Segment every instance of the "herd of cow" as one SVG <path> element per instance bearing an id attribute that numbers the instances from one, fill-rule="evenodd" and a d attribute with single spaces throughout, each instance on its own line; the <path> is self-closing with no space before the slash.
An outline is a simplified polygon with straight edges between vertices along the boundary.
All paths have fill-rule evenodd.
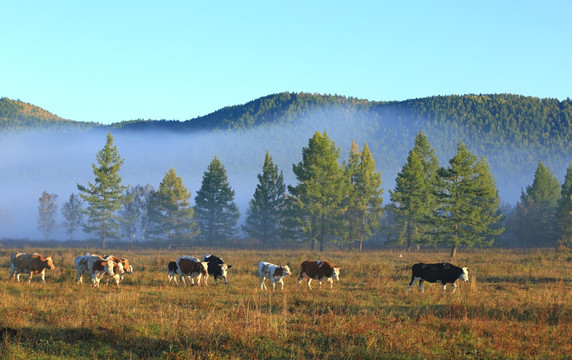
<path id="1" fill-rule="evenodd" d="M 198 286 L 203 277 L 206 285 L 208 276 L 213 276 L 215 280 L 222 279 L 228 287 L 227 272 L 233 265 L 228 265 L 219 257 L 208 254 L 200 260 L 196 257 L 186 256 L 181 256 L 175 261 L 168 264 L 168 279 L 178 284 L 177 275 L 186 286 L 185 277 L 189 278 L 192 286 L 196 277 Z M 77 282 L 81 284 L 83 275 L 90 276 L 94 286 L 98 287 L 101 279 L 107 277 L 114 280 L 118 287 L 125 273 L 132 274 L 133 268 L 128 259 L 109 255 L 102 256 L 88 253 L 77 257 L 74 262 L 77 273 Z M 409 291 L 418 280 L 420 289 L 423 293 L 423 282 L 441 283 L 444 291 L 448 283 L 453 284 L 453 293 L 456 289 L 456 280 L 469 281 L 468 269 L 455 266 L 449 263 L 427 264 L 419 263 L 412 266 L 412 277 L 409 287 Z M 13 253 L 11 259 L 10 279 L 16 276 L 18 282 L 21 273 L 29 274 L 28 282 L 31 282 L 33 274 L 40 274 L 43 282 L 45 282 L 45 269 L 55 269 L 51 255 L 44 258 L 41 254 Z M 307 286 L 311 289 L 310 282 L 314 279 L 319 281 L 320 287 L 323 280 L 328 281 L 333 289 L 333 280 L 339 280 L 339 274 L 340 268 L 325 260 L 306 260 L 302 262 L 298 281 L 299 285 L 304 278 L 307 278 Z M 276 283 L 280 283 L 282 290 L 284 286 L 283 277 L 293 274 L 287 265 L 281 266 L 261 261 L 258 265 L 258 273 L 260 277 L 260 289 L 266 289 L 265 278 L 271 279 L 273 291 Z"/>

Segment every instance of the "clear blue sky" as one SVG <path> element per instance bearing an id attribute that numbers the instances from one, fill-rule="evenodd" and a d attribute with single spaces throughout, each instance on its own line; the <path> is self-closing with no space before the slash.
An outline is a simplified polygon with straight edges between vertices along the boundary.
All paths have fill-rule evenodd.
<path id="1" fill-rule="evenodd" d="M 437 95 L 477 93 L 512 93 L 530 96 L 564 99 L 572 96 L 572 1 L 303 1 L 29 1 L 2 1 L 0 8 L 0 96 L 29 102 L 67 119 L 108 123 L 140 118 L 185 120 L 208 114 L 225 106 L 241 104 L 269 94 L 286 91 L 345 95 L 371 100 L 400 100 Z"/>

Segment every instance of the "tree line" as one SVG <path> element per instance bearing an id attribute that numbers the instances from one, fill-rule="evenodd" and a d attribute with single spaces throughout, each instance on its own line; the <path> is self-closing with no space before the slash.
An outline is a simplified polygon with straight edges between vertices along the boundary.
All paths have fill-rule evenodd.
<path id="1" fill-rule="evenodd" d="M 224 166 L 216 155 L 204 172 L 200 188 L 194 198 L 195 206 L 190 205 L 191 193 L 173 168 L 168 169 L 157 189 L 150 185 L 123 186 L 119 173 L 124 162 L 109 133 L 104 147 L 96 155 L 96 163 L 92 165 L 95 180 L 85 185 L 77 184 L 78 194 L 71 194 L 61 210 L 64 219 L 63 226 L 71 240 L 81 230 L 98 238 L 105 250 L 109 239 L 127 239 L 131 242 L 156 241 L 170 247 L 196 243 L 211 245 L 225 245 L 239 240 L 241 231 L 246 238 L 258 240 L 265 246 L 275 246 L 284 242 L 309 243 L 312 248 L 322 250 L 329 244 L 344 248 L 362 248 L 366 241 L 404 246 L 409 250 L 419 247 L 449 246 L 454 257 L 458 248 L 490 246 L 494 243 L 513 246 L 570 246 L 572 238 L 572 163 L 562 185 L 543 163 L 539 162 L 533 183 L 522 192 L 521 200 L 513 209 L 501 204 L 495 182 L 486 159 L 472 154 L 466 145 L 459 141 L 456 152 L 446 167 L 440 166 L 432 146 L 422 132 L 418 133 L 405 163 L 397 175 L 395 188 L 389 191 L 391 202 L 383 207 L 382 174 L 376 170 L 375 161 L 366 143 L 361 148 L 353 141 L 347 159 L 340 162 L 340 150 L 325 131 L 315 133 L 302 150 L 302 161 L 292 165 L 297 183 L 286 186 L 283 175 L 267 151 L 255 191 L 249 203 L 244 223 L 238 227 L 240 213 Z M 57 195 L 44 192 L 40 198 L 38 226 L 46 238 L 55 225 Z"/>

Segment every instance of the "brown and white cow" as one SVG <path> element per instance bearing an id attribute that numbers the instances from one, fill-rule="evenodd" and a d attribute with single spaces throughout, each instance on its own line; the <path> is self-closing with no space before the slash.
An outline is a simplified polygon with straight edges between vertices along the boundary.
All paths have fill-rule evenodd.
<path id="1" fill-rule="evenodd" d="M 333 280 L 339 280 L 339 273 L 340 267 L 334 266 L 329 262 L 325 260 L 307 260 L 303 262 L 302 261 L 300 275 L 298 281 L 298 285 L 302 281 L 304 277 L 308 277 L 307 286 L 311 289 L 310 283 L 313 279 L 317 279 L 321 288 L 322 279 L 326 279 L 330 284 L 330 288 L 333 288 Z"/>
<path id="2" fill-rule="evenodd" d="M 74 261 L 77 274 L 77 280 L 78 284 L 82 284 L 82 275 L 90 276 L 94 286 L 99 287 L 100 279 L 107 274 L 114 279 L 116 274 L 122 275 L 124 272 L 122 264 L 114 262 L 111 260 L 107 260 L 100 256 L 90 255 L 77 256 Z M 116 278 L 116 282 L 119 287 L 119 284 Z"/>
<path id="3" fill-rule="evenodd" d="M 13 253 L 11 256 L 11 263 L 10 278 L 12 279 L 15 273 L 18 282 L 20 281 L 19 277 L 21 273 L 29 274 L 28 281 L 30 284 L 33 274 L 41 274 L 41 279 L 45 284 L 45 269 L 55 269 L 51 255 L 44 258 L 42 255 L 36 253 L 32 254 L 22 253 Z"/>
<path id="4" fill-rule="evenodd" d="M 111 255 L 104 255 L 103 258 L 107 260 L 110 260 L 118 264 L 121 264 L 123 269 L 123 273 L 119 274 L 116 273 L 113 278 L 118 286 L 121 281 L 123 281 L 124 275 L 125 273 L 129 274 L 133 274 L 134 271 L 132 266 L 127 258 L 121 258 Z"/>
<path id="5" fill-rule="evenodd" d="M 201 262 L 198 258 L 189 256 L 180 256 L 176 261 L 177 268 L 176 271 L 184 285 L 186 286 L 186 283 L 184 279 L 185 276 L 189 277 L 190 283 L 192 285 L 194 285 L 194 278 L 197 278 L 197 285 L 201 285 L 200 284 L 201 277 L 204 278 L 205 285 L 207 284 L 208 272 L 208 262 Z"/>
<path id="6" fill-rule="evenodd" d="M 268 289 L 264 283 L 265 278 L 269 278 L 272 282 L 273 292 L 275 289 L 275 283 L 277 282 L 281 284 L 282 291 L 284 287 L 283 277 L 287 276 L 292 274 L 288 266 L 287 265 L 281 266 L 261 261 L 258 265 L 258 270 L 260 278 L 260 290 Z"/>

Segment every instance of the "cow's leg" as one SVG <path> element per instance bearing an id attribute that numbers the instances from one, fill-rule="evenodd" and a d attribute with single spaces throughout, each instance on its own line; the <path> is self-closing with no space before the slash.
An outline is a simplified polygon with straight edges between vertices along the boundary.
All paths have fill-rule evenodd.
<path id="1" fill-rule="evenodd" d="M 30 270 L 30 274 L 29 278 L 28 283 L 32 283 L 31 282 L 33 276 L 33 272 L 34 271 Z"/>
<path id="2" fill-rule="evenodd" d="M 17 282 L 20 282 L 20 273 L 18 272 L 16 276 Z"/>
<path id="3" fill-rule="evenodd" d="M 301 272 L 299 277 L 297 281 L 298 285 L 300 284 L 304 277 L 305 273 L 303 272 Z"/>
<path id="4" fill-rule="evenodd" d="M 307 285 L 310 290 L 312 289 L 310 284 L 312 280 L 311 278 L 308 278 Z"/>
<path id="5" fill-rule="evenodd" d="M 452 283 L 453 288 L 452 293 L 456 293 L 455 292 L 457 288 L 457 287 L 456 283 Z"/>
<path id="6" fill-rule="evenodd" d="M 319 287 L 321 290 L 322 281 L 321 277 L 320 279 L 318 279 L 319 283 Z"/>
<path id="7" fill-rule="evenodd" d="M 419 279 L 414 276 L 412 276 L 411 282 L 410 282 L 408 290 L 411 291 L 412 288 L 417 281 Z"/>
<path id="8" fill-rule="evenodd" d="M 184 286 L 186 286 L 186 283 L 183 275 L 179 275 L 180 279 Z"/>
<path id="9" fill-rule="evenodd" d="M 272 278 L 272 288 L 274 292 L 275 290 L 275 280 L 276 279 Z"/>
<path id="10" fill-rule="evenodd" d="M 260 289 L 262 290 L 266 289 L 266 285 L 264 283 L 265 278 L 264 277 L 260 277 Z"/>
<path id="11" fill-rule="evenodd" d="M 281 290 L 285 289 L 284 288 L 284 282 L 282 277 L 279 281 L 281 285 Z"/>
<path id="12" fill-rule="evenodd" d="M 330 289 L 333 289 L 333 280 L 332 278 L 328 278 L 328 282 L 330 283 Z"/>
<path id="13" fill-rule="evenodd" d="M 41 273 L 41 278 L 44 284 L 45 282 L 45 268 Z"/>
<path id="14" fill-rule="evenodd" d="M 424 292 L 423 285 L 423 279 L 420 279 L 419 282 L 419 288 L 421 292 Z"/>
<path id="15" fill-rule="evenodd" d="M 442 283 L 442 288 L 444 293 L 446 289 L 446 283 Z"/>
<path id="16" fill-rule="evenodd" d="M 14 279 L 13 278 L 15 271 L 15 267 L 13 263 L 11 263 L 10 274 L 10 279 Z"/>

